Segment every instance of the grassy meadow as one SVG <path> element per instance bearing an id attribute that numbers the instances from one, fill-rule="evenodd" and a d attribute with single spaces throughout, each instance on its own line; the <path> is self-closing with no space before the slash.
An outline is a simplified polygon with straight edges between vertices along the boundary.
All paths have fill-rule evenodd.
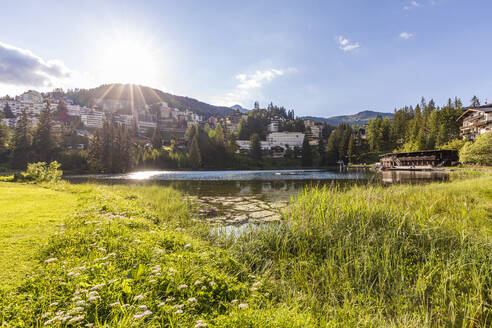
<path id="1" fill-rule="evenodd" d="M 10 256 L 0 257 L 0 268 L 7 273 L 0 282 L 0 326 L 9 327 L 363 327 L 488 327 L 492 325 L 492 174 L 485 172 L 467 175 L 461 171 L 452 182 L 423 185 L 361 186 L 340 190 L 335 187 L 305 190 L 284 210 L 282 222 L 252 227 L 239 234 L 210 233 L 210 227 L 198 220 L 195 203 L 170 188 L 57 184 L 43 185 L 0 182 L 0 203 L 10 214 L 0 214 L 1 242 L 9 247 Z M 16 253 L 25 254 L 22 271 L 14 269 Z M 22 234 L 29 236 L 29 243 L 14 243 L 13 239 Z"/>

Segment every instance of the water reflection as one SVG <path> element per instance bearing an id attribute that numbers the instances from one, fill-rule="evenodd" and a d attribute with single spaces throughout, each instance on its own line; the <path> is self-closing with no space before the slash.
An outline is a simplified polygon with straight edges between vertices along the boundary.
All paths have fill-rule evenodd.
<path id="1" fill-rule="evenodd" d="M 429 182 L 438 181 L 449 181 L 449 176 L 446 172 L 438 171 L 382 171 L 381 174 L 381 181 L 385 184 L 413 184 Z"/>

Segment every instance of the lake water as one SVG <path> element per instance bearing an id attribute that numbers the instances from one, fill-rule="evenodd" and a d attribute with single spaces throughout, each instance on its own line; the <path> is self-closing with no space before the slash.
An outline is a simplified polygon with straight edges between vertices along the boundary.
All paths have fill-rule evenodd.
<path id="1" fill-rule="evenodd" d="M 71 175 L 63 177 L 73 183 L 91 182 L 108 184 L 159 185 L 171 187 L 180 191 L 189 196 L 197 199 L 199 206 L 199 215 L 204 220 L 229 224 L 254 223 L 277 220 L 279 216 L 279 211 L 287 205 L 289 200 L 307 187 L 313 186 L 336 185 L 342 187 L 358 184 L 418 183 L 447 180 L 448 174 L 441 172 L 416 172 L 394 171 L 376 172 L 369 170 L 363 169 L 345 172 L 341 172 L 321 170 L 261 170 L 239 171 L 144 171 L 122 174 Z"/>

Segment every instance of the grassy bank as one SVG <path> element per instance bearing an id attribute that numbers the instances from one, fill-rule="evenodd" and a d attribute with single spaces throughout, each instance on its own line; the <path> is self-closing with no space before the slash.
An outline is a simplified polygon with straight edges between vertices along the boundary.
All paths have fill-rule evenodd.
<path id="1" fill-rule="evenodd" d="M 197 221 L 195 204 L 169 188 L 61 184 L 47 187 L 3 183 L 0 187 L 17 187 L 16 196 L 23 198 L 29 193 L 53 193 L 77 200 L 76 209 L 68 219 L 55 215 L 64 225 L 50 225 L 54 230 L 46 244 L 34 250 L 36 261 L 30 261 L 32 273 L 13 291 L 3 291 L 0 297 L 0 323 L 8 327 L 91 327 L 205 327 L 431 327 L 486 327 L 491 325 L 492 251 L 492 175 L 484 173 L 451 182 L 421 186 L 357 187 L 348 190 L 316 189 L 306 191 L 285 211 L 283 223 L 252 228 L 239 235 L 211 235 L 208 227 Z M 13 201 L 11 206 L 22 208 L 22 201 Z M 38 212 L 48 211 L 57 205 L 47 203 L 47 209 Z M 8 269 L 2 258 L 0 267 Z"/>
<path id="2" fill-rule="evenodd" d="M 32 268 L 38 254 L 39 245 L 44 244 L 52 234 L 58 224 L 70 217 L 76 206 L 76 197 L 69 193 L 59 192 L 36 186 L 0 182 L 0 260 L 0 288 L 8 288 L 20 284 L 24 275 Z"/>
<path id="3" fill-rule="evenodd" d="M 317 319 L 320 326 L 371 326 L 420 327 L 424 326 L 489 327 L 492 322 L 491 306 L 492 298 L 492 176 L 483 174 L 471 179 L 421 186 L 355 187 L 347 191 L 332 189 L 317 189 L 306 191 L 285 214 L 285 224 L 255 229 L 236 240 L 226 239 L 222 241 L 240 261 L 269 281 L 277 298 L 301 308 L 309 308 Z"/>

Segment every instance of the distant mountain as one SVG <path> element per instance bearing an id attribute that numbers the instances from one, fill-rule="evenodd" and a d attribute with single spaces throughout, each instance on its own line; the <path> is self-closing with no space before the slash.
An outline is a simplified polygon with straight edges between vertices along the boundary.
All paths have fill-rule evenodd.
<path id="1" fill-rule="evenodd" d="M 336 126 L 342 123 L 346 123 L 352 125 L 363 125 L 367 124 L 370 119 L 374 119 L 380 114 L 384 120 L 385 117 L 391 118 L 394 114 L 392 113 L 379 112 L 366 110 L 353 115 L 349 115 L 335 116 L 327 118 L 308 116 L 301 117 L 304 119 L 308 119 L 313 120 L 317 122 L 326 122 L 327 124 Z"/>
<path id="2" fill-rule="evenodd" d="M 164 101 L 172 107 L 182 110 L 190 110 L 205 117 L 216 116 L 220 117 L 229 115 L 234 112 L 232 108 L 211 105 L 192 98 L 174 95 L 149 87 L 130 84 L 107 84 L 91 89 L 80 89 L 67 92 L 67 97 L 71 99 L 76 103 L 80 105 L 89 106 L 100 105 L 115 111 L 129 113 L 135 108 L 142 108 L 146 105 L 150 105 Z"/>
<path id="3" fill-rule="evenodd" d="M 245 114 L 249 112 L 249 110 L 245 108 L 244 108 L 240 105 L 237 104 L 230 107 L 230 108 L 235 110 L 239 110 L 241 113 Z"/>

